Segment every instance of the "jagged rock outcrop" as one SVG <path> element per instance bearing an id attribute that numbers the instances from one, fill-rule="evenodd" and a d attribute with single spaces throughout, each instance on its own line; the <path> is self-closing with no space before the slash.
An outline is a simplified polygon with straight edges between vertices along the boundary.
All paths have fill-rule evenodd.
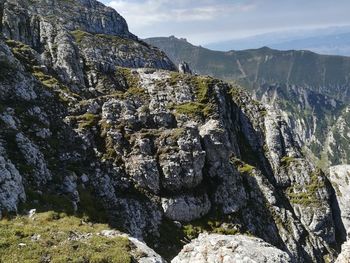
<path id="1" fill-rule="evenodd" d="M 181 62 L 178 67 L 180 73 L 187 74 L 192 74 L 192 71 L 189 66 L 188 63 L 184 62 Z"/>
<path id="2" fill-rule="evenodd" d="M 27 1 L 9 0 L 4 3 L 3 30 L 4 36 L 10 39 L 16 40 L 28 45 L 37 51 L 42 64 L 46 66 L 75 92 L 81 87 L 87 90 L 96 89 L 102 85 L 116 85 L 117 80 L 106 77 L 109 73 L 114 72 L 115 66 L 142 67 L 155 67 L 174 70 L 175 66 L 162 52 L 140 41 L 128 31 L 127 23 L 114 9 L 107 7 L 95 0 L 66 1 L 59 0 L 55 1 Z"/>
<path id="3" fill-rule="evenodd" d="M 342 110 L 337 116 L 336 120 L 329 130 L 327 136 L 325 146 L 325 152 L 330 163 L 335 164 L 350 164 L 350 151 L 348 146 L 350 142 L 350 106 L 348 105 L 342 109 Z"/>
<path id="4" fill-rule="evenodd" d="M 260 238 L 286 253 L 293 262 L 323 262 L 325 257 L 334 258 L 337 243 L 333 209 L 331 205 L 332 188 L 324 174 L 304 157 L 285 120 L 273 110 L 255 101 L 238 87 L 209 77 L 177 73 L 166 55 L 130 36 L 120 35 L 101 26 L 98 18 L 90 31 L 85 28 L 86 23 L 75 18 L 71 22 L 69 13 L 61 23 L 57 16 L 59 10 L 51 11 L 52 16 L 56 17 L 55 23 L 42 15 L 46 1 L 37 1 L 33 7 L 24 8 L 27 2 L 11 0 L 5 4 L 5 36 L 15 39 L 0 39 L 0 118 L 1 164 L 10 178 L 13 191 L 7 192 L 0 187 L 0 208 L 7 213 L 16 213 L 19 207 L 63 211 L 69 214 L 85 214 L 95 221 L 108 221 L 110 225 L 126 232 L 167 254 L 167 259 L 173 258 L 181 248 L 183 239 L 192 239 L 205 229 L 221 233 L 248 233 Z M 17 18 L 13 18 L 13 9 L 19 12 L 18 19 L 43 19 L 40 33 L 36 24 L 26 23 L 25 30 L 15 31 Z M 92 14 L 96 7 L 96 16 L 105 9 L 93 1 L 78 1 L 76 6 Z M 69 4 L 61 0 L 50 7 Z M 31 40 L 33 36 L 39 36 L 36 43 Z M 191 224 L 201 224 L 191 230 Z M 156 68 L 128 68 L 120 66 Z"/>
<path id="5" fill-rule="evenodd" d="M 348 128 L 349 124 L 349 78 L 350 58 L 337 56 L 325 56 L 306 51 L 281 51 L 270 49 L 266 47 L 254 50 L 230 51 L 226 52 L 214 51 L 201 47 L 195 46 L 187 42 L 172 36 L 168 38 L 164 37 L 144 39 L 147 43 L 157 46 L 162 50 L 176 63 L 186 60 L 194 71 L 201 74 L 206 74 L 226 80 L 240 82 L 252 94 L 255 99 L 268 104 L 279 111 L 291 129 L 294 138 L 321 167 L 325 171 L 332 165 L 348 164 L 350 160 Z"/>
<path id="6" fill-rule="evenodd" d="M 201 234 L 198 238 L 194 240 L 189 244 L 185 245 L 183 249 L 176 258 L 171 261 L 173 263 L 186 263 L 193 262 L 191 263 L 221 262 L 225 263 L 234 262 L 272 262 L 276 263 L 278 262 L 282 263 L 293 262 L 288 254 L 274 247 L 260 239 L 241 235 L 234 236 L 213 234 L 210 235 L 206 234 Z"/>
<path id="7" fill-rule="evenodd" d="M 337 217 L 337 226 L 342 234 L 339 238 L 345 240 L 350 232 L 350 207 L 349 203 L 350 193 L 350 165 L 340 165 L 338 166 L 334 166 L 330 168 L 329 173 L 329 178 L 334 188 L 335 192 L 336 199 L 333 204 Z"/>
<path id="8" fill-rule="evenodd" d="M 7 211 L 17 211 L 17 207 L 20 202 L 24 202 L 26 198 L 22 178 L 19 172 L 16 168 L 12 163 L 12 162 L 5 157 L 5 153 L 4 149 L 0 143 L 0 218 L 6 215 Z"/>

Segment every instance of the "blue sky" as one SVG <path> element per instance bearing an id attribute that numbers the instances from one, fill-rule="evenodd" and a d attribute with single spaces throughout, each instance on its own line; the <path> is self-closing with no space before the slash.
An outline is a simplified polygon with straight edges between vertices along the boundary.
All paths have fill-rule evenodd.
<path id="1" fill-rule="evenodd" d="M 246 37 L 270 32 L 294 30 L 309 30 L 326 27 L 350 25 L 350 0 L 344 0 L 196 0 L 103 0 L 102 2 L 116 9 L 128 22 L 130 31 L 142 38 L 154 36 L 168 36 L 173 35 L 187 38 L 191 43 L 203 45 L 214 42 Z"/>

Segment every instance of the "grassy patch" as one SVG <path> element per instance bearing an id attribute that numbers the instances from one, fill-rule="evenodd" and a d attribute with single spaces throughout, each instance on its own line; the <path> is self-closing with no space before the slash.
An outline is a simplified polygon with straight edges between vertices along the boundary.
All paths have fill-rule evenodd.
<path id="1" fill-rule="evenodd" d="M 324 178 L 320 178 L 321 174 L 322 173 L 320 169 L 316 169 L 310 176 L 310 182 L 305 185 L 295 185 L 287 189 L 287 195 L 289 198 L 291 203 L 298 204 L 305 206 L 318 206 L 320 202 L 320 201 L 317 196 L 317 194 L 318 190 L 324 187 L 325 187 L 325 183 L 323 179 Z"/>
<path id="2" fill-rule="evenodd" d="M 76 31 L 71 31 L 71 33 L 75 39 L 75 40 L 77 43 L 81 43 L 85 37 L 90 36 L 92 35 L 84 31 L 78 30 L 74 30 Z"/>
<path id="3" fill-rule="evenodd" d="M 117 67 L 116 72 L 117 75 L 121 76 L 125 79 L 127 86 L 128 89 L 135 88 L 140 88 L 140 79 L 137 72 L 136 73 L 133 69 L 122 67 Z"/>
<path id="4" fill-rule="evenodd" d="M 206 107 L 206 105 L 201 103 L 195 102 L 187 102 L 189 103 L 185 103 L 173 106 L 172 108 L 176 110 L 176 112 L 180 113 L 181 114 L 193 115 L 197 115 L 202 113 Z"/>
<path id="5" fill-rule="evenodd" d="M 246 163 L 243 161 L 235 157 L 232 157 L 230 161 L 232 165 L 233 164 L 235 166 L 239 173 L 243 174 L 254 175 L 254 171 L 255 167 Z"/>
<path id="6" fill-rule="evenodd" d="M 87 113 L 83 115 L 81 115 L 76 117 L 77 122 L 78 120 L 78 125 L 79 129 L 86 129 L 91 128 L 97 125 L 98 122 L 100 117 L 98 116 L 100 115 L 90 114 L 92 113 Z"/>
<path id="7" fill-rule="evenodd" d="M 172 105 L 168 108 L 175 110 L 178 113 L 187 115 L 209 117 L 212 113 L 215 106 L 211 103 L 211 99 L 210 95 L 212 90 L 214 86 L 217 81 L 209 77 L 196 76 L 192 76 L 181 74 L 176 72 L 172 72 L 169 79 L 167 81 L 169 85 L 174 86 L 180 83 L 186 83 L 193 88 L 194 93 L 195 97 L 195 101 L 193 101 L 176 105 Z"/>
<path id="8" fill-rule="evenodd" d="M 0 220 L 0 261 L 3 262 L 59 262 L 77 262 L 122 263 L 132 262 L 132 257 L 130 254 L 130 243 L 128 239 L 123 237 L 108 238 L 98 235 L 99 232 L 108 228 L 108 226 L 99 224 L 82 223 L 81 219 L 54 212 L 46 212 L 36 214 L 34 220 L 24 216 L 9 220 Z"/>
<path id="9" fill-rule="evenodd" d="M 291 163 L 295 161 L 295 158 L 293 157 L 286 156 L 282 158 L 281 161 L 282 166 L 284 166 L 288 167 Z"/>

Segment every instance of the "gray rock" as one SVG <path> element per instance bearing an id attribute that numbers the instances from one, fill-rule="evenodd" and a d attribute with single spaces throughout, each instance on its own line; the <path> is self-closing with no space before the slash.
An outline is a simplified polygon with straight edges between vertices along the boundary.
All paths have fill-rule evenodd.
<path id="1" fill-rule="evenodd" d="M 231 235 L 206 234 L 201 234 L 198 238 L 183 247 L 182 251 L 170 262 L 175 263 L 198 263 L 221 262 L 226 263 L 235 262 L 240 263 L 267 262 L 280 263 L 293 262 L 288 254 L 276 248 L 260 239 L 241 235 L 229 236 Z"/>
<path id="2" fill-rule="evenodd" d="M 170 219 L 175 221 L 179 221 L 188 222 L 201 217 L 207 214 L 211 208 L 211 204 L 209 200 L 207 194 L 201 196 L 195 197 L 197 196 L 179 196 L 171 198 L 162 198 L 162 206 L 166 217 Z"/>
<path id="3" fill-rule="evenodd" d="M 16 141 L 19 149 L 22 155 L 24 156 L 26 164 L 32 167 L 33 171 L 32 175 L 37 185 L 44 185 L 52 179 L 52 175 L 50 171 L 47 167 L 46 161 L 44 156 L 36 145 L 31 142 L 23 133 L 18 133 L 16 136 Z"/>
<path id="4" fill-rule="evenodd" d="M 178 69 L 179 67 L 179 72 L 183 74 L 192 74 L 192 72 L 189 66 L 186 62 L 183 62 L 179 64 Z"/>
<path id="5" fill-rule="evenodd" d="M 350 262 L 350 241 L 348 241 L 342 245 L 342 249 L 341 252 L 337 258 L 335 262 L 336 263 L 346 263 Z"/>
<path id="6" fill-rule="evenodd" d="M 13 213 L 17 212 L 17 207 L 20 202 L 24 202 L 26 199 L 26 197 L 21 175 L 11 161 L 4 156 L 4 152 L 2 147 L 0 143 L 0 220 L 4 214 L 9 213 L 7 212 Z"/>
<path id="7" fill-rule="evenodd" d="M 337 206 L 339 206 L 339 210 L 338 214 L 341 218 L 341 222 L 338 223 L 339 226 L 343 224 L 344 230 L 343 235 L 344 239 L 346 237 L 346 233 L 350 233 L 350 206 L 349 202 L 350 198 L 350 165 L 339 165 L 330 167 L 329 174 L 329 178 L 332 184 L 335 191 L 337 202 Z"/>

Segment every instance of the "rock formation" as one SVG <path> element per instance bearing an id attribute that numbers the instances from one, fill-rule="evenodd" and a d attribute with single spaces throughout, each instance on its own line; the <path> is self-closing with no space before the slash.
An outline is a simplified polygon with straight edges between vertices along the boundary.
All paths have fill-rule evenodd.
<path id="1" fill-rule="evenodd" d="M 87 215 L 91 221 L 106 221 L 113 227 L 144 241 L 167 259 L 173 258 L 181 249 L 184 241 L 195 238 L 201 232 L 253 235 L 260 240 L 241 236 L 234 238 L 248 244 L 256 243 L 272 252 L 273 258 L 286 259 L 296 262 L 324 262 L 325 258 L 334 259 L 337 253 L 333 248 L 340 245 L 336 237 L 342 230 L 335 227 L 335 211 L 332 205 L 334 189 L 323 172 L 305 158 L 283 117 L 272 109 L 254 100 L 239 87 L 207 76 L 194 76 L 177 72 L 172 62 L 159 50 L 144 43 L 128 32 L 125 21 L 114 11 L 93 0 L 20 1 L 8 0 L 4 6 L 3 28 L 4 36 L 0 42 L 0 216 L 7 216 L 33 208 L 42 211 L 54 210 L 78 216 Z M 259 256 L 267 257 L 264 249 Z M 227 242 L 226 237 L 217 236 Z"/>
<path id="2" fill-rule="evenodd" d="M 210 235 L 206 234 L 201 234 L 198 238 L 194 240 L 189 244 L 185 245 L 183 249 L 178 256 L 171 261 L 173 263 L 191 263 L 218 262 L 228 263 L 233 262 L 252 262 L 283 263 L 292 262 L 292 261 L 288 254 L 274 247 L 260 239 L 246 236 L 238 235 L 233 236 L 213 234 Z"/>

